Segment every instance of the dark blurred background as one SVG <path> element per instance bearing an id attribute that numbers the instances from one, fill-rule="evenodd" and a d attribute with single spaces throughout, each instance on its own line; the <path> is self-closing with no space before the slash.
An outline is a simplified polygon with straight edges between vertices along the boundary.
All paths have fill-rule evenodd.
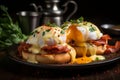
<path id="1" fill-rule="evenodd" d="M 73 0 L 76 1 L 78 5 L 78 9 L 76 13 L 70 18 L 72 19 L 76 19 L 80 17 L 81 16 L 83 16 L 85 19 L 86 20 L 90 21 L 94 23 L 99 26 L 100 25 L 105 23 L 120 24 L 120 13 L 119 9 L 120 9 L 119 5 L 119 1 L 117 0 Z M 30 6 L 30 3 L 35 3 L 37 5 L 42 5 L 43 7 L 45 6 L 44 1 L 45 0 L 0 0 L 0 4 L 2 4 L 8 7 L 8 12 L 9 12 L 11 16 L 15 16 L 17 12 L 25 10 L 34 10 L 32 6 Z M 64 13 L 65 18 L 74 8 L 72 4 L 69 4 L 68 12 L 65 15 Z M 60 7 L 62 8 L 61 4 L 62 5 L 68 0 L 59 0 L 61 1 L 60 3 Z"/>

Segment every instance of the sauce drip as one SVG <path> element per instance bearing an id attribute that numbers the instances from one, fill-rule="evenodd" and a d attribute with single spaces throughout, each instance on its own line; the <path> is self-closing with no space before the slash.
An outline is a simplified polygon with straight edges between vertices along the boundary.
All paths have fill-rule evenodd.
<path id="1" fill-rule="evenodd" d="M 69 43 L 72 39 L 74 41 L 76 46 L 79 46 L 79 49 L 82 54 L 83 54 L 82 57 L 78 58 L 76 58 L 75 63 L 81 64 L 86 63 L 92 62 L 92 59 L 86 56 L 87 50 L 87 45 L 84 39 L 84 37 L 82 33 L 75 27 L 78 25 L 75 24 L 73 25 L 71 25 L 67 31 L 67 38 L 66 42 Z"/>

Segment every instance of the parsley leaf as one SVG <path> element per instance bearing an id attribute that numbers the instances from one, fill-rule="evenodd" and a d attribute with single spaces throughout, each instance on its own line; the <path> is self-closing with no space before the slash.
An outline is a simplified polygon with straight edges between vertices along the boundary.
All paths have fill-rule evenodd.
<path id="1" fill-rule="evenodd" d="M 0 50 L 6 49 L 7 48 L 15 44 L 18 44 L 23 41 L 27 39 L 27 36 L 23 34 L 17 22 L 15 23 L 13 23 L 12 19 L 8 12 L 7 13 L 8 8 L 2 5 L 0 5 L 0 10 L 2 14 L 1 13 L 0 20 Z"/>

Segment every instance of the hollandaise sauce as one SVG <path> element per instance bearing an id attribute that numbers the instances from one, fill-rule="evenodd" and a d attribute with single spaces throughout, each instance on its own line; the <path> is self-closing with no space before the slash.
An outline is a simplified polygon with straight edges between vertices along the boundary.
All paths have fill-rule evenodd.
<path id="1" fill-rule="evenodd" d="M 104 60 L 106 58 L 104 56 L 100 55 L 98 55 L 96 54 L 97 48 L 95 45 L 89 45 L 88 50 L 91 55 L 90 57 L 92 60 L 93 61 Z"/>
<path id="2" fill-rule="evenodd" d="M 78 25 L 75 24 L 73 25 L 71 25 L 67 31 L 68 31 L 67 34 L 67 38 L 66 42 L 69 43 L 70 41 L 74 41 L 75 43 L 74 42 L 75 46 L 78 46 L 79 47 L 79 51 L 82 53 L 82 57 L 78 58 L 77 57 L 74 63 L 82 64 L 92 62 L 92 59 L 91 58 L 86 56 L 87 50 L 87 45 L 84 39 L 84 37 L 82 33 L 75 27 Z"/>

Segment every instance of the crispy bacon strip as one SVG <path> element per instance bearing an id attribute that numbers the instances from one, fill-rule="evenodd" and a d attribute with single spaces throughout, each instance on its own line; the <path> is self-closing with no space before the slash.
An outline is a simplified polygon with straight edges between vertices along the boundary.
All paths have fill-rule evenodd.
<path id="1" fill-rule="evenodd" d="M 120 41 L 118 41 L 114 44 L 116 45 L 108 45 L 106 46 L 107 48 L 105 52 L 106 53 L 114 53 L 120 50 Z"/>
<path id="2" fill-rule="evenodd" d="M 113 39 L 107 34 L 104 35 L 100 38 L 103 40 L 108 40 Z"/>
<path id="3" fill-rule="evenodd" d="M 58 54 L 56 53 L 65 53 L 71 50 L 66 46 L 57 45 L 53 45 L 51 46 L 45 46 L 41 49 L 43 50 L 50 54 L 54 53 Z M 28 44 L 24 42 L 25 43 L 20 43 L 20 46 L 18 47 L 18 51 L 20 54 L 21 56 L 22 51 L 27 52 L 28 52 L 28 48 L 32 46 L 31 44 Z"/>
<path id="4" fill-rule="evenodd" d="M 52 54 L 53 53 L 57 53 L 55 54 L 60 53 L 65 53 L 71 50 L 66 47 L 68 46 L 55 45 L 51 46 L 45 46 L 41 49 L 47 52 L 48 53 Z"/>
<path id="5" fill-rule="evenodd" d="M 18 45 L 18 51 L 20 54 L 21 56 L 22 51 L 28 52 L 28 48 L 32 46 L 33 45 L 27 44 L 24 42 L 23 43 L 20 43 L 19 47 Z"/>
<path id="6" fill-rule="evenodd" d="M 104 44 L 108 45 L 108 40 L 112 39 L 111 38 L 110 36 L 106 34 L 107 35 L 103 35 L 100 39 L 96 40 L 90 40 L 90 43 L 92 43 L 98 46 L 102 45 L 106 45 Z"/>
<path id="7" fill-rule="evenodd" d="M 107 34 L 105 35 L 104 35 L 98 40 L 91 40 L 90 42 L 96 45 L 97 46 L 106 45 L 106 49 L 104 53 L 108 53 L 106 54 L 110 53 L 114 53 L 120 50 L 120 41 L 116 41 L 115 45 L 112 45 L 108 44 L 108 40 L 109 40 L 113 39 Z"/>

